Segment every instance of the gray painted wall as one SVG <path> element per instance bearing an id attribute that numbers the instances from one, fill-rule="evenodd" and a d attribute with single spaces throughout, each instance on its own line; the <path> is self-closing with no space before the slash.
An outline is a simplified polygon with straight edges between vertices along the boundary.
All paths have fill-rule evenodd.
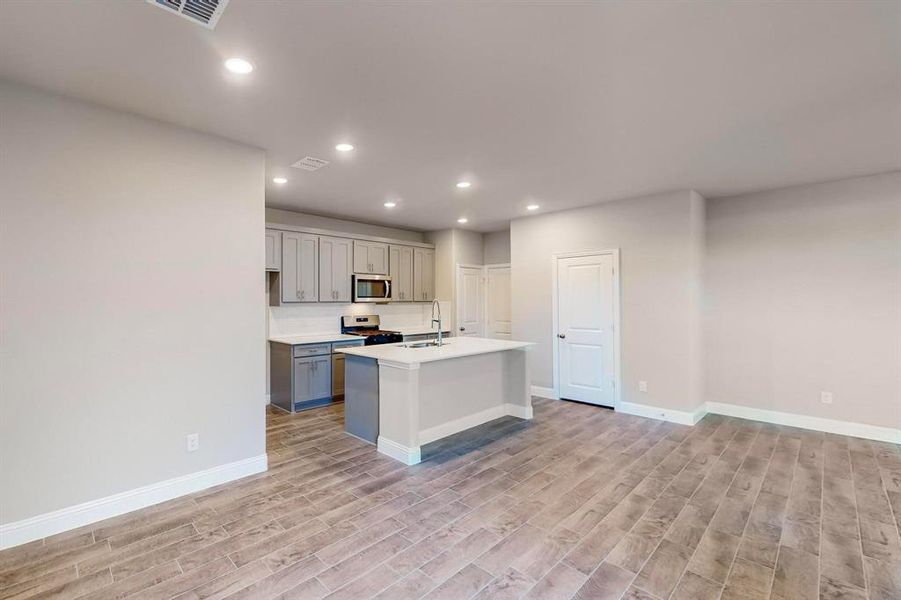
<path id="1" fill-rule="evenodd" d="M 263 284 L 264 156 L 261 151 L 191 131 L 4 83 L 0 85 L 0 272 L 2 401 L 0 405 L 0 513 L 4 524 L 264 453 L 264 350 L 265 320 Z M 189 455 L 185 450 L 185 434 L 199 433 L 201 449 Z"/>
<path id="2" fill-rule="evenodd" d="M 901 427 L 901 171 L 887 174 L 709 201 L 708 205 L 705 316 L 707 399 L 759 408 L 897 428 Z M 835 395 L 832 405 L 821 404 L 820 391 L 830 391 Z"/>
<path id="3" fill-rule="evenodd" d="M 552 387 L 552 255 L 556 253 L 620 248 L 621 254 L 622 308 L 623 400 L 670 409 L 691 411 L 703 402 L 702 393 L 700 306 L 699 302 L 702 261 L 704 199 L 693 192 L 684 191 L 606 203 L 567 211 L 517 219 L 511 222 L 512 339 L 537 342 L 531 357 L 532 384 Z M 648 380 L 648 393 L 638 393 L 638 380 Z"/>
<path id="4" fill-rule="evenodd" d="M 484 249 L 483 256 L 483 264 L 501 264 L 510 262 L 510 229 L 483 234 Z"/>

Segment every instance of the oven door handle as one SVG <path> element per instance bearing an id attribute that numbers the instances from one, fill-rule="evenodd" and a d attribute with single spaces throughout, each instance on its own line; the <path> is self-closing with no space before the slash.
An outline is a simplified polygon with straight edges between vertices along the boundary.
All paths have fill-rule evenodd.
<path id="1" fill-rule="evenodd" d="M 386 299 L 391 299 L 391 282 L 392 281 L 388 280 L 384 283 L 386 283 Z"/>

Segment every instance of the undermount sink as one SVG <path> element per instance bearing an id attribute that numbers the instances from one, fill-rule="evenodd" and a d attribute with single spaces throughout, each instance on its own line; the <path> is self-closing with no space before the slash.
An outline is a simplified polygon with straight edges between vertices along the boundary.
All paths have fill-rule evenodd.
<path id="1" fill-rule="evenodd" d="M 439 347 L 439 344 L 435 340 L 431 341 L 427 341 L 411 343 L 403 344 L 402 347 L 405 348 L 418 348 L 435 347 Z M 443 342 L 442 345 L 447 345 L 449 342 Z"/>

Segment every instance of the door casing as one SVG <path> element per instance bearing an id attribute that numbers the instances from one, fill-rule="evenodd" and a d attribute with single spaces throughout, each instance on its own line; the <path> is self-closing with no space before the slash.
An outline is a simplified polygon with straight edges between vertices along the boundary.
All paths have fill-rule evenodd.
<path id="1" fill-rule="evenodd" d="M 559 345 L 557 335 L 559 331 L 558 299 L 559 277 L 558 267 L 560 259 L 610 255 L 613 263 L 613 320 L 614 324 L 613 339 L 614 361 L 614 410 L 619 410 L 622 399 L 621 344 L 621 327 L 620 304 L 621 289 L 620 282 L 620 249 L 615 249 L 557 253 L 552 254 L 552 310 L 553 324 L 552 339 L 553 361 L 553 389 L 555 397 L 560 400 L 559 371 L 560 366 Z"/>

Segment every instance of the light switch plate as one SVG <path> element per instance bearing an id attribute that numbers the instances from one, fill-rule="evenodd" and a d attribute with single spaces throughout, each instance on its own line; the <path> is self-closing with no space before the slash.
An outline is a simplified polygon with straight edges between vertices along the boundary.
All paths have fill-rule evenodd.
<path id="1" fill-rule="evenodd" d="M 199 450 L 199 434 L 190 434 L 186 436 L 186 448 L 187 452 L 193 452 Z"/>
<path id="2" fill-rule="evenodd" d="M 648 386 L 647 381 L 639 381 L 638 384 L 639 392 L 647 392 L 648 390 Z"/>

